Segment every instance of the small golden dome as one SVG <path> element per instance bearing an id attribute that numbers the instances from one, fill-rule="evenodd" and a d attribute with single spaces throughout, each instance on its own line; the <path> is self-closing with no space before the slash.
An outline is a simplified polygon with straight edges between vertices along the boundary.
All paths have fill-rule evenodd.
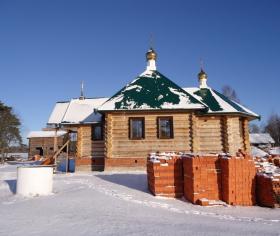
<path id="1" fill-rule="evenodd" d="M 157 58 L 157 54 L 151 47 L 149 51 L 148 49 L 148 52 L 146 54 L 146 58 L 147 62 L 149 60 L 156 60 Z"/>
<path id="2" fill-rule="evenodd" d="M 200 80 L 203 79 L 207 79 L 207 75 L 203 70 L 202 68 L 198 75 L 198 79 Z"/>

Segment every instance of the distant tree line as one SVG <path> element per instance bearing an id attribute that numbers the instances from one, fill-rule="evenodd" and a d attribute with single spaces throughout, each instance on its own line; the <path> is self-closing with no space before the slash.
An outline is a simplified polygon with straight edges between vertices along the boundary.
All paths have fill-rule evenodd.
<path id="1" fill-rule="evenodd" d="M 250 133 L 269 133 L 274 140 L 276 146 L 280 146 L 280 115 L 279 115 L 276 113 L 272 113 L 269 117 L 266 123 L 261 125 L 258 125 L 254 123 L 250 124 Z M 226 85 L 222 87 L 222 91 L 223 95 L 236 102 L 240 103 L 240 99 L 238 97 L 236 92 L 233 88 L 228 85 Z"/>
<path id="2" fill-rule="evenodd" d="M 267 121 L 264 125 L 260 126 L 253 124 L 250 125 L 250 132 L 253 133 L 269 133 L 274 140 L 275 142 L 275 146 L 280 146 L 280 115 L 279 115 L 276 113 L 272 113 L 269 117 Z"/>
<path id="3" fill-rule="evenodd" d="M 14 112 L 12 108 L 12 107 L 7 106 L 3 103 L 0 100 L 0 153 L 1 163 L 5 162 L 4 161 L 5 155 L 9 150 L 11 146 L 15 146 L 23 144 L 22 143 L 22 139 L 20 133 L 20 128 L 21 124 L 20 120 Z"/>

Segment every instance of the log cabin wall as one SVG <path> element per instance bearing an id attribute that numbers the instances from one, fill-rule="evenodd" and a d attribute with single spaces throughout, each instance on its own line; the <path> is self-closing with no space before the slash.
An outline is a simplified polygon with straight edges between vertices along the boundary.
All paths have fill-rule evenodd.
<path id="1" fill-rule="evenodd" d="M 248 118 L 237 116 L 222 116 L 197 116 L 193 118 L 195 121 L 195 125 L 193 128 L 197 130 L 192 132 L 196 135 L 196 139 L 194 136 L 195 143 L 193 144 L 194 152 L 201 152 L 205 153 L 214 152 L 227 152 L 234 156 L 239 149 L 241 149 L 247 153 L 251 152 L 250 146 L 249 135 L 249 122 Z"/>
<path id="2" fill-rule="evenodd" d="M 136 167 L 140 165 L 145 166 L 145 161 L 147 157 L 148 153 L 159 151 L 191 151 L 191 118 L 190 113 L 182 113 L 178 112 L 168 113 L 155 112 L 141 113 L 130 113 L 118 112 L 114 113 L 106 114 L 105 121 L 105 156 L 107 157 L 105 161 L 105 166 L 116 165 L 129 166 Z M 158 139 L 157 122 L 157 117 L 173 117 L 173 130 L 174 138 L 168 139 Z M 129 119 L 134 117 L 143 117 L 145 125 L 145 138 L 138 140 L 131 140 L 129 137 Z"/>
<path id="3" fill-rule="evenodd" d="M 223 132 L 222 117 L 220 116 L 198 116 L 197 119 L 196 129 L 198 146 L 196 150 L 196 151 L 206 153 L 214 152 L 219 153 L 224 151 L 223 140 Z"/>
<path id="4" fill-rule="evenodd" d="M 223 152 L 228 152 L 233 155 L 240 149 L 250 152 L 248 124 L 248 119 L 237 116 L 203 116 L 192 113 L 181 112 L 165 113 L 158 112 L 140 113 L 119 112 L 106 114 L 105 119 L 105 158 L 105 169 L 109 166 L 115 166 L 138 167 L 140 164 L 145 165 L 144 161 L 147 157 L 148 153 L 159 151 L 176 151 L 199 152 L 205 153 L 214 152 L 218 153 Z M 159 139 L 157 136 L 157 117 L 168 116 L 173 117 L 174 138 L 170 139 Z M 129 139 L 129 117 L 143 117 L 145 120 L 145 138 L 140 140 L 133 140 Z"/>
<path id="5" fill-rule="evenodd" d="M 100 170 L 104 168 L 104 157 L 105 159 L 105 168 L 109 169 L 116 166 L 125 167 L 145 167 L 148 153 L 159 151 L 175 151 L 198 152 L 206 153 L 213 152 L 228 152 L 234 155 L 240 148 L 248 152 L 250 151 L 248 124 L 248 119 L 237 116 L 206 116 L 198 115 L 193 112 L 148 112 L 144 113 L 128 112 L 116 112 L 105 114 L 104 140 L 92 140 L 92 125 L 81 125 L 77 127 L 77 165 L 82 166 L 88 169 L 96 169 Z M 166 116 L 173 117 L 173 125 L 174 137 L 170 139 L 158 139 L 157 118 Z M 129 118 L 143 117 L 145 121 L 145 138 L 138 140 L 131 140 L 129 137 Z"/>
<path id="6" fill-rule="evenodd" d="M 92 140 L 92 126 L 90 125 L 81 125 L 77 127 L 77 152 L 76 165 L 78 170 L 103 170 L 104 168 L 104 151 L 105 147 L 104 140 Z"/>
<path id="7" fill-rule="evenodd" d="M 92 148 L 91 141 L 92 143 L 91 136 L 91 125 L 82 125 L 78 127 L 77 132 L 77 157 L 80 158 L 90 158 L 92 155 Z"/>
<path id="8" fill-rule="evenodd" d="M 44 158 L 45 157 L 49 157 L 53 155 L 54 153 L 54 138 L 52 137 L 36 137 L 32 138 L 29 138 L 29 158 L 31 158 L 35 155 L 40 155 L 40 150 L 38 149 L 42 148 Z M 64 136 L 60 136 L 62 137 L 57 137 L 57 143 L 58 147 L 62 147 L 64 143 Z"/>
<path id="9" fill-rule="evenodd" d="M 224 150 L 232 155 L 233 155 L 240 149 L 244 150 L 245 152 L 250 153 L 249 131 L 249 127 L 248 124 L 249 122 L 247 118 L 245 118 L 237 116 L 227 116 L 223 118 L 224 134 Z"/>

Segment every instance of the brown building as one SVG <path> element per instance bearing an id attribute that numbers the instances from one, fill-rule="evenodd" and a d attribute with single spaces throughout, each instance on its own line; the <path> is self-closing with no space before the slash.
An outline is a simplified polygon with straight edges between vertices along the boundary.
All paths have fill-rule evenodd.
<path id="1" fill-rule="evenodd" d="M 62 147 L 65 142 L 67 139 L 67 132 L 65 131 L 57 131 L 57 133 L 54 132 L 56 131 L 33 131 L 29 133 L 27 137 L 29 141 L 29 155 L 28 153 L 29 158 L 31 158 L 36 155 L 44 156 L 45 157 L 49 157 L 54 155 L 55 141 L 55 135 L 57 135 L 57 144 L 58 148 Z"/>
<path id="2" fill-rule="evenodd" d="M 207 86 L 207 75 L 202 69 L 198 75 L 199 87 L 191 88 L 181 88 L 156 70 L 156 52 L 151 49 L 146 53 L 147 67 L 145 71 L 135 79 L 110 98 L 85 99 L 83 93 L 79 99 L 73 99 L 69 102 L 58 102 L 55 107 L 50 117 L 48 124 L 62 127 L 77 133 L 77 142 L 76 163 L 80 169 L 103 169 L 135 167 L 145 167 L 148 153 L 152 152 L 177 151 L 187 152 L 214 153 L 227 152 L 233 154 L 240 149 L 250 152 L 248 125 L 249 121 L 258 118 L 258 115 Z"/>

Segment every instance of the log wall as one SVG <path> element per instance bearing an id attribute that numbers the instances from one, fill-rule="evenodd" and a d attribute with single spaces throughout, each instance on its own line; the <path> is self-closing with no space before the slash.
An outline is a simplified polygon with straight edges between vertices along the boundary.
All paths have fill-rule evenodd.
<path id="1" fill-rule="evenodd" d="M 76 165 L 77 165 L 79 171 L 79 168 L 85 170 L 103 170 L 104 168 L 104 155 L 105 145 L 104 140 L 92 140 L 92 126 L 90 125 L 83 125 L 78 127 L 77 132 L 77 154 Z"/>
<path id="2" fill-rule="evenodd" d="M 248 119 L 237 116 L 201 116 L 194 113 L 179 112 L 175 113 L 161 113 L 152 112 L 139 114 L 135 113 L 118 112 L 114 113 L 106 114 L 105 121 L 105 157 L 117 159 L 124 158 L 131 159 L 130 162 L 133 162 L 133 157 L 137 163 L 137 158 L 146 158 L 148 153 L 159 151 L 183 151 L 187 152 L 214 153 L 228 152 L 233 155 L 240 149 L 250 152 L 250 148 L 248 126 Z M 169 116 L 173 117 L 173 122 L 174 138 L 170 139 L 159 139 L 157 136 L 157 117 L 162 116 Z M 145 138 L 140 140 L 133 140 L 129 139 L 129 117 L 145 117 Z"/>
<path id="3" fill-rule="evenodd" d="M 246 125 L 248 126 L 248 123 L 245 118 L 241 118 L 237 116 L 233 117 L 234 116 L 226 116 L 223 121 L 224 137 L 224 146 L 225 152 L 227 152 L 233 155 L 240 149 L 247 151 L 249 150 L 247 144 L 247 149 L 245 149 L 245 139 L 247 140 L 246 142 L 248 142 L 249 134 L 248 127 L 246 129 L 245 126 Z"/>
<path id="4" fill-rule="evenodd" d="M 154 113 L 153 112 L 140 114 L 134 113 L 115 113 L 107 114 L 105 119 L 106 121 L 106 127 L 105 131 L 106 143 L 105 153 L 107 158 L 146 158 L 149 152 L 164 151 L 191 151 L 190 118 L 191 118 L 189 113 Z M 157 117 L 161 116 L 173 116 L 173 126 L 174 138 L 170 139 L 159 139 L 157 136 Z M 145 117 L 145 138 L 140 140 L 129 140 L 129 117 Z"/>
<path id="5" fill-rule="evenodd" d="M 237 116 L 206 116 L 198 115 L 193 112 L 148 112 L 144 113 L 118 112 L 106 113 L 105 117 L 104 136 L 104 140 L 100 141 L 92 141 L 91 132 L 91 125 L 82 125 L 77 128 L 77 156 L 78 158 L 77 163 L 81 165 L 102 166 L 106 166 L 111 167 L 119 165 L 123 167 L 145 167 L 147 155 L 151 152 L 176 151 L 208 153 L 213 152 L 218 153 L 227 152 L 233 155 L 240 149 L 250 152 L 250 148 L 248 126 L 248 119 Z M 129 117 L 144 117 L 145 121 L 145 139 L 133 140 L 129 139 Z M 159 139 L 157 135 L 157 118 L 162 116 L 164 117 L 168 116 L 173 117 L 173 127 L 174 137 L 170 139 Z"/>
<path id="6" fill-rule="evenodd" d="M 223 134 L 222 117 L 218 116 L 200 116 L 198 117 L 197 118 L 197 123 L 196 128 L 198 148 L 197 149 L 198 152 L 209 153 L 214 152 L 219 153 L 224 151 L 223 142 Z"/>
<path id="7" fill-rule="evenodd" d="M 77 156 L 78 158 L 91 157 L 92 153 L 92 147 L 91 142 L 92 144 L 91 135 L 91 125 L 81 125 L 83 126 L 79 126 L 77 132 Z"/>
<path id="8" fill-rule="evenodd" d="M 35 137 L 37 138 L 29 138 L 29 158 L 33 157 L 35 155 L 39 155 L 39 150 L 35 149 L 41 147 L 43 150 L 43 155 L 46 157 L 52 156 L 54 153 L 54 138 L 52 137 L 43 138 L 39 138 Z M 63 136 L 61 137 L 57 137 L 57 143 L 58 147 L 62 147 L 64 142 L 64 138 Z"/>

